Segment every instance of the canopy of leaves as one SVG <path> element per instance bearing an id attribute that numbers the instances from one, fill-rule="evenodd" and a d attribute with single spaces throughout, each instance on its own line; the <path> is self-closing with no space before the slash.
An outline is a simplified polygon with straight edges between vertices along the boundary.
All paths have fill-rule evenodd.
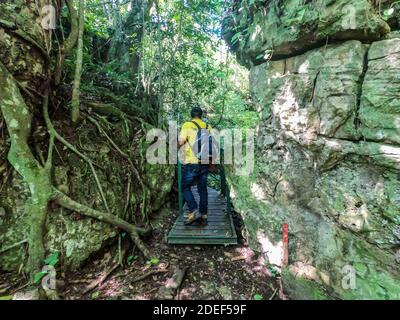
<path id="1" fill-rule="evenodd" d="M 155 95 L 160 105 L 159 111 L 161 119 L 178 119 L 182 121 L 188 119 L 191 106 L 198 105 L 206 109 L 209 123 L 222 127 L 235 126 L 249 127 L 256 123 L 257 115 L 249 109 L 248 71 L 240 66 L 229 52 L 222 36 L 222 22 L 229 4 L 228 0 L 137 0 L 133 1 L 119 0 L 87 0 L 86 4 L 84 72 L 90 75 L 85 78 L 93 82 L 93 72 L 100 72 L 111 80 L 110 87 L 125 94 L 143 92 L 149 95 Z M 113 41 L 119 41 L 118 58 L 113 59 L 109 51 Z M 140 61 L 137 72 L 133 74 L 131 66 L 133 54 L 137 56 Z M 90 82 L 83 85 L 90 92 Z M 71 72 L 73 59 L 71 58 Z"/>

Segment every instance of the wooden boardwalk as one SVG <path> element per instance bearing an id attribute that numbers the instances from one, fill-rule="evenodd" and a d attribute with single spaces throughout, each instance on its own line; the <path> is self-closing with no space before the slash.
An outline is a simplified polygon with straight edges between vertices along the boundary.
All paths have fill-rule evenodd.
<path id="1" fill-rule="evenodd" d="M 237 244 L 237 237 L 232 218 L 232 216 L 228 213 L 226 200 L 214 189 L 208 188 L 209 207 L 208 218 L 208 226 L 201 226 L 194 224 L 191 226 L 184 226 L 184 217 L 180 215 L 168 235 L 167 240 L 168 244 L 209 244 L 213 245 L 218 244 L 229 245 L 233 245 Z M 192 190 L 197 203 L 199 202 L 199 195 L 197 191 L 197 187 L 193 187 Z M 187 212 L 186 204 L 184 208 L 185 216 Z"/>

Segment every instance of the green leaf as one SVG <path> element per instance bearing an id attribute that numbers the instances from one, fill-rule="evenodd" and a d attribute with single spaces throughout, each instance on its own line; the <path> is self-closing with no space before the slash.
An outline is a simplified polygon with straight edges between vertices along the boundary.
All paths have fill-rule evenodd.
<path id="1" fill-rule="evenodd" d="M 92 293 L 91 298 L 93 299 L 97 299 L 99 297 L 100 293 L 101 292 L 95 291 L 97 292 Z"/>
<path id="2" fill-rule="evenodd" d="M 253 299 L 258 301 L 263 300 L 263 296 L 259 294 L 255 294 L 253 298 L 255 298 Z"/>
<path id="3" fill-rule="evenodd" d="M 232 44 L 235 44 L 239 39 L 241 35 L 241 33 L 239 32 L 234 35 L 233 36 L 231 40 Z"/>
<path id="4" fill-rule="evenodd" d="M 60 252 L 56 251 L 45 259 L 44 262 L 47 265 L 49 265 L 54 267 L 58 262 L 60 260 L 58 260 Z"/>
<path id="5" fill-rule="evenodd" d="M 277 270 L 274 266 L 270 266 L 268 269 L 271 273 L 273 277 L 277 277 L 280 273 L 279 270 Z"/>
<path id="6" fill-rule="evenodd" d="M 39 283 L 42 279 L 47 273 L 45 272 L 39 272 L 35 274 L 34 277 L 34 283 Z"/>
<path id="7" fill-rule="evenodd" d="M 11 300 L 12 300 L 13 296 L 2 296 L 1 298 L 0 296 L 0 301 Z"/>
<path id="8" fill-rule="evenodd" d="M 306 12 L 306 9 L 304 8 L 300 10 L 299 10 L 297 14 L 298 15 L 298 19 L 301 21 L 304 17 Z"/>
<path id="9" fill-rule="evenodd" d="M 136 260 L 140 257 L 136 256 L 131 255 L 131 257 L 130 255 L 127 259 L 127 262 L 128 266 L 131 266 L 134 260 Z"/>
<path id="10" fill-rule="evenodd" d="M 390 8 L 385 10 L 384 11 L 384 15 L 387 16 L 391 16 L 394 12 L 394 8 Z"/>
<path id="11" fill-rule="evenodd" d="M 154 257 L 152 258 L 147 262 L 151 265 L 156 265 L 160 263 L 158 262 L 160 262 L 158 258 Z"/>

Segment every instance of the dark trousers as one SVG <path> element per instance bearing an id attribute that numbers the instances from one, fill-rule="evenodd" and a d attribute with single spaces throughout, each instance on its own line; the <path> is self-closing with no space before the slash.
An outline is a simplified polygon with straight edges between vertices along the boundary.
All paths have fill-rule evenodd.
<path id="1" fill-rule="evenodd" d="M 188 164 L 182 166 L 182 190 L 184 199 L 188 206 L 189 212 L 195 211 L 198 207 L 190 187 L 197 184 L 198 192 L 200 197 L 199 210 L 201 214 L 207 214 L 208 210 L 208 193 L 207 189 L 208 169 L 208 165 L 196 164 Z"/>

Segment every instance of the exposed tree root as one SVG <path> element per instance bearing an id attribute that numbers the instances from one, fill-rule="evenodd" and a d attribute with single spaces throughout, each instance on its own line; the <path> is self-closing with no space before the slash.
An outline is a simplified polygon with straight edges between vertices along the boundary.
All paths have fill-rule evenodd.
<path id="1" fill-rule="evenodd" d="M 99 286 L 101 286 L 108 277 L 120 266 L 117 262 L 116 264 L 109 269 L 101 278 L 97 279 L 88 285 L 84 292 L 85 295 Z"/>
<path id="2" fill-rule="evenodd" d="M 144 120 L 133 115 L 139 113 L 135 110 L 137 109 L 132 109 L 135 111 L 128 114 L 126 111 L 116 107 L 112 104 L 98 103 L 92 102 L 88 102 L 87 105 L 89 108 L 93 109 L 94 112 L 100 115 L 108 117 L 115 118 L 119 120 L 124 120 L 128 119 L 132 121 L 136 121 L 140 123 L 144 123 Z"/>
<path id="3" fill-rule="evenodd" d="M 25 239 L 7 247 L 4 247 L 6 248 L 0 250 L 0 255 L 14 248 L 21 246 L 21 245 L 26 243 L 29 241 Z"/>
<path id="4" fill-rule="evenodd" d="M 166 281 L 165 286 L 161 287 L 158 292 L 158 296 L 160 300 L 161 299 L 170 300 L 174 298 L 177 291 L 180 288 L 185 276 L 187 271 L 187 267 L 181 268 L 177 267 L 174 272 L 173 276 L 169 279 Z"/>
<path id="5" fill-rule="evenodd" d="M 98 177 L 92 161 L 92 160 L 85 155 L 79 151 L 70 143 L 61 136 L 55 129 L 50 119 L 48 112 L 48 108 L 44 108 L 43 113 L 43 114 L 50 136 L 52 136 L 66 146 L 66 147 L 79 156 L 88 163 L 96 182 L 99 192 L 101 196 L 107 212 L 110 212 L 109 207 L 102 188 L 100 181 Z"/>
<path id="6" fill-rule="evenodd" d="M 60 298 L 57 292 L 57 290 L 45 289 L 44 288 L 45 294 L 48 300 L 60 300 Z"/>
<path id="7" fill-rule="evenodd" d="M 136 167 L 133 163 L 130 157 L 118 147 L 118 145 L 110 138 L 106 132 L 96 120 L 90 116 L 88 116 L 89 121 L 90 121 L 96 126 L 100 133 L 104 135 L 106 138 L 120 155 L 126 159 L 130 165 L 133 171 L 141 186 L 143 194 L 143 199 L 141 208 L 142 218 L 145 218 L 146 195 L 146 189 L 143 181 L 140 176 L 140 174 Z"/>
<path id="8" fill-rule="evenodd" d="M 68 209 L 73 210 L 82 214 L 96 219 L 100 221 L 108 223 L 117 227 L 127 232 L 130 236 L 132 240 L 137 246 L 146 258 L 150 258 L 151 255 L 145 244 L 142 241 L 139 236 L 139 234 L 144 234 L 148 232 L 148 231 L 144 229 L 138 228 L 116 216 L 111 214 L 98 211 L 81 204 L 73 200 L 58 190 L 54 188 L 54 191 L 52 199 L 54 201 L 58 204 Z"/>
<path id="9" fill-rule="evenodd" d="M 121 156 L 122 156 L 128 161 L 132 168 L 135 174 L 143 189 L 144 189 L 144 184 L 140 176 L 139 172 L 128 155 L 120 149 L 116 143 L 111 139 L 105 131 L 95 119 L 89 116 L 88 117 L 89 121 L 90 121 L 95 124 L 95 125 L 101 134 L 103 134 L 106 138 Z"/>
<path id="10" fill-rule="evenodd" d="M 68 146 L 71 150 L 80 155 L 91 164 L 91 168 L 94 169 L 91 161 L 61 137 L 57 133 L 52 125 L 48 115 L 48 96 L 47 91 L 43 102 L 44 115 L 50 134 L 49 150 L 47 160 L 43 167 L 33 155 L 28 144 L 28 140 L 31 133 L 31 125 L 32 117 L 30 111 L 25 102 L 13 77 L 0 61 L 0 108 L 9 133 L 11 143 L 8 155 L 9 162 L 22 177 L 29 187 L 30 197 L 27 201 L 25 207 L 30 226 L 30 231 L 28 239 L 28 256 L 27 269 L 32 283 L 35 274 L 40 271 L 45 257 L 44 240 L 45 225 L 48 209 L 48 203 L 52 200 L 69 209 L 74 210 L 88 216 L 113 225 L 129 233 L 133 241 L 142 252 L 146 258 L 150 258 L 150 252 L 141 240 L 138 234 L 146 234 L 147 230 L 137 228 L 116 216 L 94 210 L 74 201 L 54 188 L 51 181 L 52 156 L 55 137 Z M 49 292 L 48 297 L 57 298 L 55 292 Z"/>
<path id="11" fill-rule="evenodd" d="M 132 283 L 138 282 L 143 280 L 153 275 L 156 275 L 162 273 L 166 273 L 170 271 L 167 269 L 159 269 L 157 270 L 152 270 L 138 277 L 133 280 L 132 279 Z"/>

